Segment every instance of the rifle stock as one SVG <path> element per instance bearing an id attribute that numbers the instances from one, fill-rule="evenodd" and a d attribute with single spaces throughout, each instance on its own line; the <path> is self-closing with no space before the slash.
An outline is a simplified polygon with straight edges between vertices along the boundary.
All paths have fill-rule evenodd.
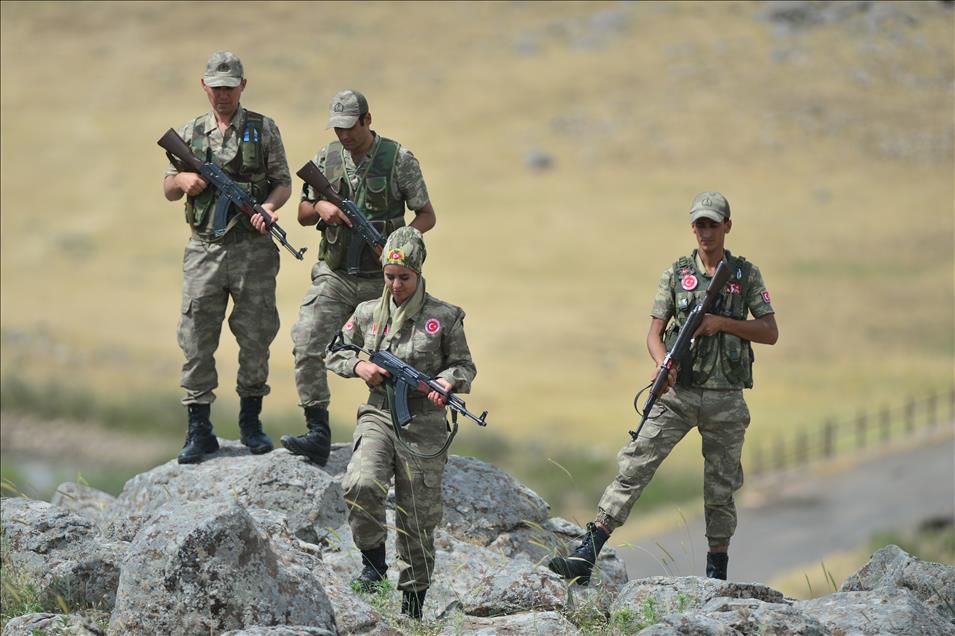
<path id="1" fill-rule="evenodd" d="M 667 382 L 669 372 L 673 368 L 674 362 L 683 359 L 693 341 L 693 336 L 705 316 L 710 310 L 729 280 L 731 273 L 726 261 L 722 260 L 717 267 L 711 282 L 702 301 L 695 306 L 681 327 L 674 345 L 667 353 L 656 374 L 650 387 L 650 391 L 644 406 L 640 423 L 635 431 L 628 432 L 635 441 L 647 420 L 650 412 L 658 398 L 662 395 Z"/>
<path id="2" fill-rule="evenodd" d="M 158 141 L 157 144 L 165 150 L 182 164 L 194 172 L 200 172 L 202 165 L 202 161 L 197 158 L 192 152 L 190 148 L 174 129 L 170 128 Z"/>

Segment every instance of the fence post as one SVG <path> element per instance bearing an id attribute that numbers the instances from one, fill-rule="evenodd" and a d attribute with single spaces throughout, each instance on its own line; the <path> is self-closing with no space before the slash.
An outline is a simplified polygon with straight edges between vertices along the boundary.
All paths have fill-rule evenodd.
<path id="1" fill-rule="evenodd" d="M 804 465 L 808 463 L 808 434 L 806 430 L 802 430 L 797 433 L 795 455 L 795 464 Z"/>
<path id="2" fill-rule="evenodd" d="M 861 414 L 858 419 L 856 426 L 857 448 L 864 448 L 866 444 L 867 428 L 867 417 L 865 414 Z"/>
<path id="3" fill-rule="evenodd" d="M 928 399 L 927 409 L 928 425 L 933 430 L 938 423 L 938 395 L 934 392 Z"/>
<path id="4" fill-rule="evenodd" d="M 827 459 L 833 457 L 835 450 L 834 445 L 835 431 L 836 425 L 831 419 L 826 421 L 823 427 L 823 454 Z"/>
<path id="5" fill-rule="evenodd" d="M 881 437 L 883 442 L 889 442 L 891 435 L 891 418 L 889 406 L 884 406 L 881 415 L 881 425 L 882 433 Z"/>
<path id="6" fill-rule="evenodd" d="M 782 438 L 778 438 L 775 444 L 774 455 L 775 460 L 774 463 L 777 470 L 784 468 L 786 464 L 785 451 L 785 443 Z"/>

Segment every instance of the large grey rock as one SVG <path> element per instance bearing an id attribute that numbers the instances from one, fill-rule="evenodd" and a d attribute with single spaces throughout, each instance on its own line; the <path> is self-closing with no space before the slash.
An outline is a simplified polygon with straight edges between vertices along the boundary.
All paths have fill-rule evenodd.
<path id="1" fill-rule="evenodd" d="M 439 632 L 439 636 L 458 636 L 462 634 L 471 634 L 485 636 L 574 636 L 580 633 L 577 628 L 558 612 L 546 611 L 487 618 L 469 616 L 460 614 L 449 618 L 443 629 Z"/>
<path id="2" fill-rule="evenodd" d="M 106 541 L 97 535 L 93 522 L 63 508 L 54 507 L 49 503 L 22 498 L 3 498 L 0 502 L 0 521 L 11 567 L 16 569 L 35 582 L 44 608 L 58 607 L 60 598 L 71 607 L 90 607 L 109 610 L 113 607 L 120 574 L 120 565 L 128 548 L 127 543 Z"/>
<path id="3" fill-rule="evenodd" d="M 708 602 L 698 613 L 725 625 L 739 633 L 747 635 L 770 634 L 777 636 L 829 636 L 829 631 L 819 621 L 787 603 L 769 603 L 753 598 L 727 598 L 717 597 Z"/>
<path id="4" fill-rule="evenodd" d="M 337 633 L 333 610 L 313 569 L 322 565 L 317 555 L 294 554 L 292 529 L 274 539 L 263 537 L 250 513 L 236 501 L 203 502 L 171 504 L 155 512 L 151 523 L 142 529 L 131 546 L 121 576 L 109 629 L 109 634 L 131 636 L 166 633 L 213 633 L 256 626 L 295 625 L 318 627 Z M 283 517 L 265 511 L 258 521 L 282 532 Z"/>
<path id="5" fill-rule="evenodd" d="M 656 622 L 637 632 L 641 636 L 744 636 L 742 632 L 738 631 L 715 619 L 699 613 L 676 613 L 667 615 Z M 622 633 L 634 633 L 633 628 L 625 628 Z M 643 617 L 639 617 L 637 625 L 644 624 Z"/>
<path id="6" fill-rule="evenodd" d="M 221 634 L 221 636 L 333 636 L 334 632 L 328 630 L 323 628 L 302 626 L 283 626 L 261 627 L 258 626 L 239 630 L 234 630 Z"/>
<path id="7" fill-rule="evenodd" d="M 131 540 L 159 509 L 171 502 L 214 502 L 233 499 L 246 508 L 259 508 L 279 511 L 287 515 L 289 526 L 298 538 L 317 544 L 330 529 L 340 526 L 345 518 L 345 506 L 340 485 L 326 471 L 281 449 L 264 455 L 252 455 L 239 442 L 220 440 L 221 449 L 200 464 L 180 465 L 173 460 L 131 479 L 105 514 L 104 531 L 108 536 Z"/>
<path id="8" fill-rule="evenodd" d="M 530 524 L 541 524 L 548 518 L 549 505 L 533 491 L 500 469 L 472 457 L 462 456 L 451 456 L 445 470 L 443 486 L 444 513 L 443 524 L 450 533 L 460 538 L 485 545 L 491 543 L 502 533 Z"/>
<path id="9" fill-rule="evenodd" d="M 846 579 L 839 588 L 839 592 L 864 591 L 883 591 L 890 592 L 897 589 L 905 589 L 910 591 L 925 605 L 934 610 L 943 618 L 955 624 L 955 567 L 939 563 L 924 561 L 910 555 L 896 545 L 887 545 L 874 553 L 868 562 L 858 571 Z"/>
<path id="10" fill-rule="evenodd" d="M 844 636 L 878 635 L 883 636 L 947 636 L 955 634 L 955 626 L 921 603 L 916 596 L 906 589 L 900 589 L 893 591 L 839 592 L 812 600 L 795 602 L 793 606 L 819 620 L 830 632 Z"/>
<path id="11" fill-rule="evenodd" d="M 564 610 L 567 606 L 568 598 L 567 588 L 562 578 L 543 567 L 535 565 L 525 559 L 515 559 L 510 562 L 507 567 L 485 574 L 469 592 L 462 598 L 462 609 L 466 614 L 485 617 L 500 616 L 532 611 Z"/>
<path id="12" fill-rule="evenodd" d="M 688 577 L 651 577 L 633 580 L 626 584 L 612 604 L 611 611 L 616 613 L 624 610 L 639 611 L 649 602 L 655 608 L 655 612 L 662 616 L 670 613 L 701 609 L 714 598 L 752 598 L 771 603 L 781 603 L 784 599 L 781 593 L 768 587 L 753 583 L 740 583 L 690 576 Z"/>
<path id="13" fill-rule="evenodd" d="M 51 498 L 50 503 L 55 506 L 65 508 L 96 523 L 101 521 L 105 512 L 115 500 L 113 496 L 86 485 L 72 482 L 64 482 L 58 486 Z"/>
<path id="14" fill-rule="evenodd" d="M 2 636 L 37 636 L 41 634 L 45 636 L 104 636 L 105 632 L 92 619 L 76 614 L 67 615 L 48 613 L 36 613 L 13 618 L 7 622 L 2 631 Z"/>

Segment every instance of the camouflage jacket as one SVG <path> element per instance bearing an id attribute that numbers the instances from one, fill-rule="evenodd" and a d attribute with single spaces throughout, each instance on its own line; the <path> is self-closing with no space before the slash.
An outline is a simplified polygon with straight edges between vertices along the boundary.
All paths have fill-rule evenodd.
<path id="1" fill-rule="evenodd" d="M 451 385 L 455 393 L 467 393 L 477 372 L 470 353 L 463 328 L 464 310 L 425 293 L 425 301 L 419 313 L 406 319 L 397 338 L 392 338 L 388 350 L 403 361 L 432 377 L 446 379 Z M 343 327 L 344 341 L 364 348 L 378 328 L 388 328 L 374 324 L 373 314 L 379 300 L 373 299 L 360 304 Z M 340 376 L 348 378 L 357 377 L 354 369 L 358 362 L 357 354 L 351 351 L 344 350 L 327 354 L 326 367 Z M 383 385 L 371 388 L 371 396 L 382 397 L 385 392 Z"/>

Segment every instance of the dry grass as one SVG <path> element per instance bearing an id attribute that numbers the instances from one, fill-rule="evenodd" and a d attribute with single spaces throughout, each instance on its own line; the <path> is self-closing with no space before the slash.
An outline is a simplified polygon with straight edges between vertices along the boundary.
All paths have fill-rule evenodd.
<path id="1" fill-rule="evenodd" d="M 39 384 L 58 381 L 105 398 L 176 388 L 180 355 L 175 340 L 184 227 L 179 205 L 165 202 L 159 188 L 165 158 L 154 142 L 167 127 L 178 125 L 206 108 L 198 83 L 205 58 L 217 47 L 240 53 L 250 81 L 243 103 L 274 117 L 281 127 L 293 172 L 332 136 L 323 129 L 327 99 L 343 85 L 362 89 L 369 97 L 377 131 L 405 142 L 420 158 L 440 222 L 429 238 L 428 289 L 468 309 L 469 342 L 480 370 L 472 404 L 490 410 L 489 424 L 518 445 L 534 437 L 558 445 L 587 443 L 610 457 L 634 419 L 629 402 L 651 372 L 644 341 L 655 281 L 670 261 L 693 246 L 685 211 L 696 191 L 718 188 L 730 197 L 736 221 L 729 247 L 758 263 L 770 285 L 782 334 L 778 346 L 758 349 L 757 390 L 749 394 L 756 437 L 829 415 L 853 414 L 862 404 L 951 383 L 953 354 L 952 13 L 937 3 L 905 6 L 915 23 L 889 19 L 877 30 L 863 16 L 785 37 L 760 18 L 758 3 L 427 3 L 321 4 L 3 3 L 2 14 L 2 196 L 2 374 Z M 295 408 L 290 332 L 308 277 L 308 266 L 283 257 L 278 299 L 283 327 L 273 346 L 271 409 Z M 333 418 L 348 422 L 364 392 L 360 383 L 333 380 Z M 221 394 L 231 393 L 237 350 L 227 333 L 219 355 Z M 294 203 L 281 210 L 291 243 L 317 249 L 316 233 L 295 225 Z M 536 173 L 524 165 L 532 149 L 554 157 L 553 169 Z M 699 450 L 685 445 L 673 462 L 696 464 Z"/>

